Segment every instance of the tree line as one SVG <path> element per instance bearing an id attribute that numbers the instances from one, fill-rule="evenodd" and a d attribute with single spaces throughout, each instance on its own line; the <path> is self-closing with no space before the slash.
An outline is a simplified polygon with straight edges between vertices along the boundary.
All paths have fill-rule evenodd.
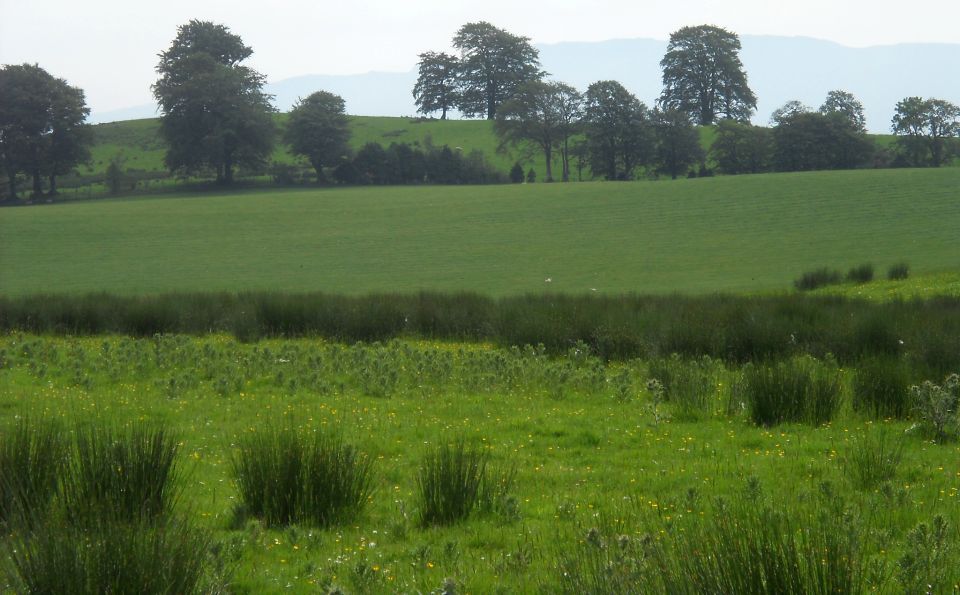
<path id="1" fill-rule="evenodd" d="M 757 104 L 739 56 L 741 46 L 737 34 L 713 26 L 684 27 L 673 33 L 661 63 L 663 90 L 654 107 L 648 107 L 616 81 L 596 81 L 583 92 L 548 77 L 529 38 L 515 35 L 485 22 L 463 24 L 451 40 L 458 56 L 435 51 L 419 54 L 419 76 L 412 91 L 419 113 L 446 118 L 451 111 L 491 120 L 502 149 L 513 148 L 527 161 L 539 152 L 544 161 L 546 182 L 554 180 L 553 159 L 559 158 L 561 180 L 570 181 L 574 167 L 580 179 L 585 168 L 594 176 L 619 181 L 645 175 L 707 174 L 707 156 L 723 174 L 875 166 L 941 166 L 958 154 L 960 107 L 942 99 L 909 97 L 898 103 L 891 127 L 897 139 L 893 152 L 878 147 L 866 137 L 862 106 L 849 92 L 832 91 L 818 111 L 793 101 L 774 112 L 769 129 L 749 124 Z M 244 64 L 254 51 L 225 26 L 195 19 L 179 28 L 170 48 L 160 54 L 153 91 L 161 112 L 160 133 L 166 144 L 165 166 L 180 175 L 210 175 L 222 183 L 231 184 L 238 170 L 264 172 L 278 138 L 313 167 L 317 181 L 351 183 L 469 183 L 504 180 L 480 156 L 445 147 L 366 146 L 354 155 L 349 148 L 349 126 L 342 97 L 321 90 L 296 103 L 282 131 L 278 130 L 263 75 Z M 31 180 L 33 197 L 56 194 L 56 179 L 89 159 L 92 136 L 83 92 L 34 64 L 0 67 L 0 173 L 4 174 L 7 199 L 18 197 L 18 175 Z M 697 126 L 716 125 L 716 139 L 708 154 L 701 147 Z"/>
<path id="2" fill-rule="evenodd" d="M 580 169 L 586 162 L 594 175 L 615 180 L 628 179 L 642 173 L 675 177 L 691 168 L 706 174 L 706 157 L 694 126 L 717 125 L 717 138 L 709 153 L 720 171 L 727 174 L 850 168 L 869 166 L 941 166 L 960 153 L 956 137 L 960 134 L 960 108 L 944 100 L 909 97 L 898 103 L 891 127 L 897 138 L 895 155 L 878 147 L 867 137 L 862 105 L 850 92 L 833 90 L 817 112 L 793 100 L 773 113 L 770 129 L 749 124 L 757 104 L 739 56 L 741 45 L 737 34 L 715 26 L 684 27 L 673 33 L 661 63 L 663 88 L 656 105 L 650 109 L 616 81 L 597 81 L 582 93 L 562 82 L 546 80 L 537 52 L 526 37 L 516 36 L 485 22 L 465 24 L 451 40 L 460 56 L 437 52 L 420 53 L 419 75 L 412 92 L 419 112 L 428 115 L 439 112 L 442 120 L 455 108 L 468 117 L 484 114 L 493 121 L 501 146 L 541 151 L 547 180 L 552 182 L 554 155 L 559 157 L 562 181 L 570 180 L 571 160 L 575 158 Z"/>

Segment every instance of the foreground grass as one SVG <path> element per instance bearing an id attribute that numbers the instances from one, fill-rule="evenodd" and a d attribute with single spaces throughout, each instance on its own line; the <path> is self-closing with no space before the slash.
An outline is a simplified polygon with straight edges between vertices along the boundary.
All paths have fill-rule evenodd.
<path id="1" fill-rule="evenodd" d="M 11 335 L 1 338 L 0 422 L 6 428 L 19 416 L 54 419 L 70 427 L 77 423 L 135 424 L 145 420 L 164 423 L 179 435 L 187 472 L 182 507 L 215 536 L 218 550 L 232 560 L 235 592 L 303 592 L 338 584 L 350 592 L 430 592 L 452 579 L 460 593 L 583 591 L 604 577 L 590 574 L 593 562 L 611 563 L 628 581 L 634 568 L 596 544 L 638 544 L 669 537 L 674 526 L 696 528 L 697 519 L 720 519 L 717 498 L 750 504 L 764 520 L 766 505 L 792 517 L 776 521 L 788 527 L 809 510 L 847 509 L 862 529 L 858 542 L 880 591 L 893 593 L 936 579 L 939 591 L 956 590 L 960 517 L 960 450 L 956 442 L 936 446 L 910 428 L 911 422 L 875 421 L 851 411 L 849 371 L 842 371 L 844 401 L 833 422 L 820 426 L 790 424 L 767 428 L 754 427 L 733 397 L 737 369 L 720 366 L 711 389 L 696 411 L 679 417 L 672 402 L 656 403 L 645 387 L 651 372 L 646 362 L 607 366 L 581 353 L 554 360 L 533 349 L 514 354 L 481 346 L 408 342 L 348 347 L 313 341 L 269 341 L 245 346 L 223 337 L 192 339 L 183 337 L 58 339 Z M 376 481 L 363 516 L 330 529 L 297 526 L 276 530 L 236 517 L 237 491 L 231 480 L 231 455 L 244 438 L 268 426 L 339 430 L 373 459 Z M 425 454 L 460 437 L 484 448 L 493 467 L 515 466 L 510 502 L 448 528 L 418 526 L 417 474 Z M 876 442 L 878 428 L 903 448 L 893 471 L 868 482 L 855 472 L 858 449 Z M 936 527 L 936 514 L 946 521 L 946 535 L 939 545 L 917 526 Z M 415 370 L 393 364 L 405 361 L 422 362 Z"/>
<path id="2" fill-rule="evenodd" d="M 11 296 L 50 291 L 137 294 L 174 291 L 317 290 L 354 295 L 378 291 L 471 290 L 499 296 L 548 291 L 574 293 L 761 291 L 789 287 L 799 273 L 824 264 L 841 269 L 871 261 L 881 270 L 898 261 L 908 261 L 914 274 L 957 267 L 955 230 L 960 223 L 956 197 L 960 169 L 901 170 L 762 175 L 649 183 L 603 183 L 470 187 L 368 188 L 252 192 L 58 205 L 41 208 L 5 209 L 0 214 L 0 294 Z"/>

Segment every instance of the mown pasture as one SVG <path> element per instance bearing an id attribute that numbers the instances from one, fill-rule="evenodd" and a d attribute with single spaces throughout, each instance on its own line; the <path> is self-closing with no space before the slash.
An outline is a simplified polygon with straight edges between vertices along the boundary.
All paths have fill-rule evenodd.
<path id="1" fill-rule="evenodd" d="M 176 291 L 245 291 L 250 290 L 321 291 L 354 295 L 380 291 L 474 291 L 494 295 L 552 292 L 601 294 L 786 290 L 801 272 L 821 265 L 843 269 L 869 261 L 882 270 L 896 262 L 909 261 L 913 275 L 957 268 L 956 230 L 960 222 L 960 169 L 939 170 L 883 170 L 760 175 L 644 183 L 602 183 L 453 187 L 411 187 L 249 191 L 113 200 L 3 210 L 0 214 L 0 295 L 15 296 L 39 292 L 143 294 Z"/>

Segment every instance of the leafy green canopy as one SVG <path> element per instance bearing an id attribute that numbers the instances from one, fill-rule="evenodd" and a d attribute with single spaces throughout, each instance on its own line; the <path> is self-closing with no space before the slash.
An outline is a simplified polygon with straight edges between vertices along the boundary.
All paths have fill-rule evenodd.
<path id="1" fill-rule="evenodd" d="M 169 146 L 165 160 L 169 169 L 193 172 L 206 167 L 216 170 L 218 181 L 231 183 L 235 166 L 258 167 L 269 156 L 273 146 L 274 129 L 269 98 L 261 89 L 266 78 L 257 71 L 239 64 L 253 53 L 251 48 L 244 45 L 240 37 L 229 32 L 229 28 L 206 21 L 193 20 L 178 29 L 178 34 L 169 49 L 161 54 L 157 70 L 160 77 L 152 88 L 162 111 L 161 133 Z"/>
<path id="2" fill-rule="evenodd" d="M 441 119 L 446 119 L 447 112 L 456 106 L 460 97 L 458 88 L 459 60 L 454 56 L 441 52 L 426 52 L 419 55 L 420 60 L 418 64 L 419 72 L 418 79 L 412 91 L 419 113 L 429 114 L 437 111 L 441 111 Z"/>
<path id="3" fill-rule="evenodd" d="M 539 68 L 539 52 L 530 43 L 529 38 L 513 35 L 486 22 L 464 24 L 453 38 L 453 45 L 460 53 L 460 97 L 459 106 L 464 115 L 471 117 L 485 115 L 488 120 L 493 119 L 500 104 L 510 98 L 522 83 L 540 79 L 543 74 Z"/>
<path id="4" fill-rule="evenodd" d="M 292 153 L 306 157 L 314 168 L 319 182 L 323 178 L 323 167 L 335 165 L 348 154 L 349 121 L 345 113 L 345 102 L 340 96 L 324 91 L 318 91 L 299 101 L 290 113 L 284 134 L 284 140 L 290 147 Z"/>
<path id="5" fill-rule="evenodd" d="M 22 172 L 32 177 L 34 195 L 43 194 L 42 176 L 48 177 L 50 194 L 56 194 L 56 176 L 67 173 L 75 166 L 89 158 L 89 147 L 92 137 L 89 127 L 84 122 L 90 110 L 86 105 L 83 90 L 69 85 L 64 79 L 54 77 L 37 65 L 6 65 L 0 69 L 0 170 L 7 174 L 9 198 L 16 198 L 17 192 L 16 175 Z"/>
<path id="6" fill-rule="evenodd" d="M 756 97 L 749 87 L 739 55 L 741 45 L 737 35 L 722 28 L 703 25 L 694 27 L 684 27 L 671 34 L 667 52 L 661 62 L 663 83 L 664 87 L 659 101 L 662 109 L 675 109 L 687 113 L 701 125 L 712 125 L 719 115 L 740 121 L 747 121 L 756 107 Z"/>

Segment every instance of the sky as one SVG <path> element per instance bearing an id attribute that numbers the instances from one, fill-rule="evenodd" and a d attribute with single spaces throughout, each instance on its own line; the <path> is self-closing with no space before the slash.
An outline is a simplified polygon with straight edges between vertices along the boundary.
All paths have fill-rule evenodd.
<path id="1" fill-rule="evenodd" d="M 540 44 L 632 38 L 667 39 L 672 31 L 687 25 L 709 24 L 721 26 L 742 35 L 778 35 L 815 37 L 854 47 L 915 42 L 960 43 L 960 0 L 925 0 L 916 4 L 887 0 L 807 0 L 789 3 L 776 0 L 675 0 L 668 2 L 633 0 L 490 0 L 467 2 L 448 0 L 278 0 L 253 2 L 244 0 L 0 0 L 0 64 L 36 63 L 54 75 L 84 89 L 92 111 L 106 111 L 150 103 L 158 54 L 169 47 L 179 26 L 193 19 L 210 20 L 227 26 L 255 51 L 247 63 L 274 81 L 305 74 L 349 74 L 376 71 L 407 71 L 415 66 L 419 52 L 449 50 L 450 38 L 463 23 L 485 20 Z"/>

